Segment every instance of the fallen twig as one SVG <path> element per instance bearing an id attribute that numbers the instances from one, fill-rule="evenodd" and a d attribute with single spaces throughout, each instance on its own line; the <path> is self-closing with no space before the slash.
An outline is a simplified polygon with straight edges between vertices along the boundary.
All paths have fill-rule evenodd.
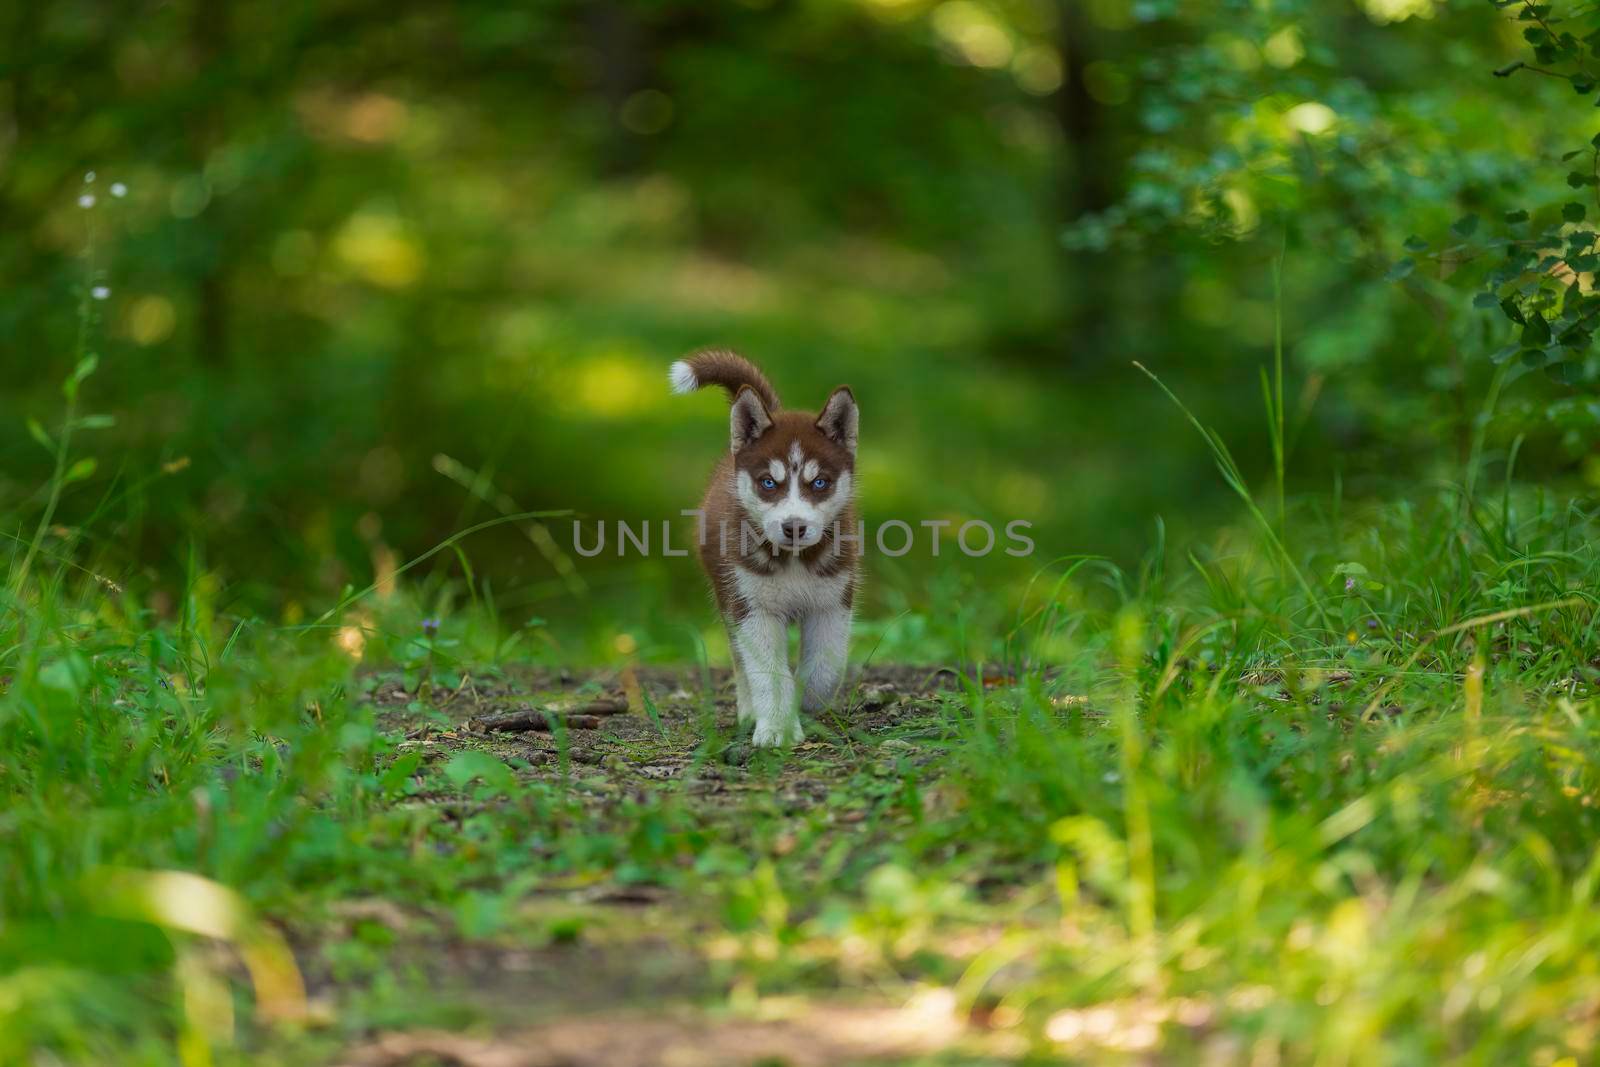
<path id="1" fill-rule="evenodd" d="M 592 730 L 599 727 L 601 714 L 610 714 L 614 712 L 590 713 L 574 713 L 556 709 L 531 708 L 491 718 L 480 720 L 479 724 L 485 732 L 524 732 L 529 731 L 554 732 L 557 720 L 568 729 Z M 588 712 L 588 705 L 582 711 Z"/>

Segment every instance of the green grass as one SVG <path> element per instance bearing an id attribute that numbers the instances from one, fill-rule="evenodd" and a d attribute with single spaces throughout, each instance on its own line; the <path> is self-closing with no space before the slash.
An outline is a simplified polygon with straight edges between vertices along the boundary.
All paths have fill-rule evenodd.
<path id="1" fill-rule="evenodd" d="M 1600 855 L 1596 516 L 1575 500 L 1510 482 L 1488 492 L 1479 449 L 1464 479 L 1385 504 L 1291 497 L 1264 514 L 1223 440 L 1186 411 L 1251 521 L 1181 550 L 1160 543 L 1136 573 L 1081 556 L 1044 566 L 1021 603 L 1005 604 L 952 574 L 890 617 L 861 624 L 856 661 L 954 666 L 959 686 L 894 694 L 870 679 L 795 752 L 742 758 L 725 709 L 719 726 L 695 618 L 667 620 L 690 640 L 610 641 L 609 663 L 578 662 L 598 641 L 505 625 L 471 569 L 471 529 L 401 567 L 399 588 L 351 590 L 304 626 L 234 617 L 196 547 L 181 601 L 165 605 L 99 577 L 84 545 L 48 521 L 76 470 L 62 433 L 35 534 L 11 538 L 0 664 L 0 1063 L 327 1063 L 374 1034 L 420 1026 L 485 1031 L 600 1012 L 692 1011 L 706 1030 L 793 1006 L 937 1004 L 962 1025 L 919 1053 L 921 1063 L 1102 1062 L 1355 1064 L 1592 1062 L 1600 1035 Z M 554 671 L 625 667 L 638 659 L 646 702 L 633 721 L 539 745 L 473 731 L 484 706 L 545 699 Z M 1286 451 L 1280 368 L 1266 390 L 1278 497 Z M 611 636 L 648 628 L 638 618 L 587 620 Z M 415 566 L 438 556 L 458 562 L 466 582 Z"/>
<path id="2" fill-rule="evenodd" d="M 713 810 L 677 781 L 652 785 L 629 774 L 658 755 L 648 740 L 623 749 L 615 765 L 536 777 L 493 754 L 421 764 L 369 696 L 384 678 L 427 687 L 408 712 L 449 725 L 437 694 L 562 658 L 536 645 L 513 645 L 459 590 L 439 638 L 422 637 L 418 619 L 453 594 L 435 582 L 386 601 L 353 600 L 318 626 L 278 629 L 228 618 L 201 573 L 169 619 L 64 565 L 64 550 L 39 551 L 6 608 L 0 717 L 0 1060 L 23 1063 L 46 1048 L 62 1063 L 316 1062 L 376 1028 L 496 1020 L 469 996 L 416 1003 L 441 944 L 532 948 L 637 937 L 611 910 L 550 905 L 578 886 L 646 886 L 661 894 L 697 974 L 694 1004 L 740 1011 L 775 996 L 903 998 L 924 985 L 947 989 L 982 1027 L 928 1062 L 992 1062 L 1062 1053 L 1101 1063 L 1159 1048 L 1161 1062 L 1406 1063 L 1589 1062 L 1600 1025 L 1596 685 L 1595 521 L 1575 504 L 1517 490 L 1469 506 L 1448 486 L 1429 498 L 1325 515 L 1301 501 L 1286 544 L 1244 527 L 1131 576 L 1090 560 L 1044 573 L 1013 623 L 981 611 L 956 634 L 930 623 L 955 605 L 936 603 L 866 631 L 903 658 L 973 664 L 975 649 L 1024 669 L 1001 684 L 967 683 L 885 735 L 832 734 L 814 751 L 727 769 L 747 790 Z M 416 926 L 334 920 L 350 900 L 388 899 Z M 781 800 L 785 782 L 819 774 L 826 760 L 828 803 L 798 810 Z M 654 723 L 702 767 L 719 765 L 695 723 Z M 280 931 L 314 986 L 314 1012 L 302 1016 Z M 363 669 L 358 672 L 337 635 L 364 627 Z M 219 921 L 202 904 L 208 883 L 238 913 Z M 209 882 L 164 882 L 163 871 L 191 871 Z"/>

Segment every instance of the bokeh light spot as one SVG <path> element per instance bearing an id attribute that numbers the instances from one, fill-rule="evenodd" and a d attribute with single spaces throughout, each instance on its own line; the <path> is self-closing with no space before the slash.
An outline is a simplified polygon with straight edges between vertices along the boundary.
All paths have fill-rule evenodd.
<path id="1" fill-rule="evenodd" d="M 387 288 L 400 289 L 414 284 L 421 275 L 425 262 L 422 250 L 408 232 L 403 221 L 391 215 L 362 211 L 351 218 L 341 230 L 334 243 L 335 252 L 344 263 L 368 281 Z"/>
<path id="2" fill-rule="evenodd" d="M 378 93 L 368 93 L 358 97 L 347 106 L 344 118 L 344 130 L 351 139 L 367 143 L 379 143 L 393 140 L 404 132 L 409 116 L 409 110 L 404 103 L 392 97 Z"/>
<path id="3" fill-rule="evenodd" d="M 194 218 L 200 214 L 211 201 L 211 185 L 201 176 L 195 175 L 178 180 L 173 186 L 169 196 L 169 208 L 174 217 L 182 219 Z"/>
<path id="4" fill-rule="evenodd" d="M 1058 54 L 1052 47 L 1041 45 L 1031 45 L 1020 50 L 1011 65 L 1018 85 L 1027 92 L 1037 95 L 1047 95 L 1059 89 L 1063 79 L 1063 66 Z"/>
<path id="5" fill-rule="evenodd" d="M 588 359 L 576 369 L 572 398 L 580 410 L 603 417 L 619 417 L 653 406 L 666 391 L 658 373 L 651 373 L 635 359 L 620 355 L 606 355 Z"/>
<path id="6" fill-rule="evenodd" d="M 1381 24 L 1403 21 L 1412 18 L 1431 18 L 1434 14 L 1435 0 L 1359 0 L 1360 5 L 1365 11 L 1371 21 Z"/>
<path id="7" fill-rule="evenodd" d="M 914 17 L 925 5 L 924 0 L 862 0 L 872 14 L 887 22 L 900 22 Z"/>
<path id="8" fill-rule="evenodd" d="M 984 68 L 999 68 L 1009 63 L 1015 50 L 1007 30 L 985 9 L 967 0 L 947 0 L 934 10 L 932 19 L 935 30 L 969 64 Z"/>
<path id="9" fill-rule="evenodd" d="M 1337 119 L 1337 114 L 1327 105 L 1314 101 L 1308 101 L 1290 109 L 1284 117 L 1289 126 L 1301 132 L 1311 134 L 1319 134 L 1331 129 Z"/>
<path id="10" fill-rule="evenodd" d="M 133 301 L 128 310 L 126 328 L 128 336 L 136 343 L 142 346 L 156 345 L 171 336 L 176 324 L 176 312 L 171 301 L 162 295 L 147 295 Z"/>
<path id="11" fill-rule="evenodd" d="M 1294 66 L 1305 54 L 1298 27 L 1288 26 L 1274 33 L 1263 45 L 1261 51 L 1267 62 L 1276 68 L 1285 69 Z"/>

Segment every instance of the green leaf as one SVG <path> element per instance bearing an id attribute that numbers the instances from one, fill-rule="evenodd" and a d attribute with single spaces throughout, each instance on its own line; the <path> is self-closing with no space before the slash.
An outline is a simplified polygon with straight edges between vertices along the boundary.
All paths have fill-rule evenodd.
<path id="1" fill-rule="evenodd" d="M 1413 273 L 1416 265 L 1414 260 L 1407 258 L 1395 263 L 1386 274 L 1385 279 L 1389 281 L 1396 281 L 1401 280 Z"/>
<path id="2" fill-rule="evenodd" d="M 27 431 L 32 438 L 48 451 L 54 453 L 56 449 L 56 445 L 42 426 L 37 420 L 30 418 L 26 420 Z"/>
<path id="3" fill-rule="evenodd" d="M 89 430 L 110 428 L 115 426 L 115 417 L 108 414 L 96 414 L 83 416 L 77 420 L 75 425 L 79 428 Z"/>
<path id="4" fill-rule="evenodd" d="M 1563 206 L 1562 213 L 1563 219 L 1569 222 L 1580 222 L 1586 217 L 1586 208 L 1582 203 L 1570 202 Z"/>
<path id="5" fill-rule="evenodd" d="M 1500 302 L 1501 309 L 1508 319 L 1517 324 L 1525 324 L 1525 316 L 1521 309 L 1512 298 L 1508 297 Z"/>
<path id="6" fill-rule="evenodd" d="M 1563 332 L 1557 340 L 1560 345 L 1573 352 L 1584 352 L 1592 345 L 1592 334 L 1581 327 L 1575 326 Z"/>
<path id="7" fill-rule="evenodd" d="M 75 697 L 89 685 L 90 674 L 87 662 L 79 655 L 69 654 L 63 658 L 52 661 L 40 669 L 37 677 L 40 685 Z"/>
<path id="8" fill-rule="evenodd" d="M 70 400 L 75 399 L 82 381 L 92 374 L 98 366 L 98 355 L 90 354 L 83 357 L 78 363 L 69 377 L 62 382 L 61 390 L 64 397 Z"/>
<path id="9" fill-rule="evenodd" d="M 1548 323 L 1540 314 L 1533 314 L 1528 316 L 1521 335 L 1521 341 L 1524 347 L 1531 348 L 1541 348 L 1551 341 L 1551 331 Z"/>
<path id="10" fill-rule="evenodd" d="M 1525 210 L 1518 210 L 1505 212 L 1504 221 L 1509 224 L 1516 224 L 1526 222 L 1529 217 L 1529 213 Z"/>
<path id="11" fill-rule="evenodd" d="M 1480 292 L 1474 295 L 1472 303 L 1474 307 L 1481 308 L 1487 308 L 1498 307 L 1500 302 L 1498 297 L 1492 292 Z"/>
<path id="12" fill-rule="evenodd" d="M 509 768 L 498 759 L 487 753 L 477 750 L 468 750 L 458 753 L 444 768 L 444 775 L 458 787 L 464 787 L 475 779 L 481 779 L 486 787 L 492 792 L 508 792 L 515 786 L 515 780 Z"/>
<path id="13" fill-rule="evenodd" d="M 97 466 L 96 460 L 90 456 L 74 462 L 64 475 L 64 483 L 68 484 L 86 479 L 93 475 Z"/>
<path id="14" fill-rule="evenodd" d="M 1480 219 L 1476 213 L 1469 213 L 1456 221 L 1451 228 L 1454 233 L 1463 238 L 1470 237 L 1477 229 Z"/>
<path id="15" fill-rule="evenodd" d="M 1569 186 L 1573 188 L 1581 188 L 1588 184 L 1591 180 L 1591 176 L 1578 171 L 1572 171 L 1566 176 L 1566 181 Z"/>
<path id="16" fill-rule="evenodd" d="M 1421 237 L 1416 235 L 1412 235 L 1405 240 L 1403 247 L 1408 251 L 1418 253 L 1426 251 L 1429 247 L 1429 243 Z"/>
<path id="17" fill-rule="evenodd" d="M 1577 384 L 1580 379 L 1579 368 L 1572 362 L 1563 361 L 1549 364 L 1545 368 L 1545 374 L 1551 380 L 1558 383 L 1570 385 Z"/>
<path id="18" fill-rule="evenodd" d="M 402 789 L 409 777 L 415 773 L 421 762 L 421 752 L 410 752 L 397 757 L 379 779 L 379 787 L 385 793 L 393 793 Z"/>

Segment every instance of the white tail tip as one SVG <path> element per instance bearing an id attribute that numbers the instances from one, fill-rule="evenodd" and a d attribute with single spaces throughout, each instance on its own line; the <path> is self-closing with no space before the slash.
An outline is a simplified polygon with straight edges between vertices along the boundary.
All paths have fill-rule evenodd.
<path id="1" fill-rule="evenodd" d="M 693 392 L 699 388 L 699 383 L 693 369 L 687 361 L 679 360 L 672 364 L 669 373 L 669 379 L 673 392 L 683 394 Z"/>

